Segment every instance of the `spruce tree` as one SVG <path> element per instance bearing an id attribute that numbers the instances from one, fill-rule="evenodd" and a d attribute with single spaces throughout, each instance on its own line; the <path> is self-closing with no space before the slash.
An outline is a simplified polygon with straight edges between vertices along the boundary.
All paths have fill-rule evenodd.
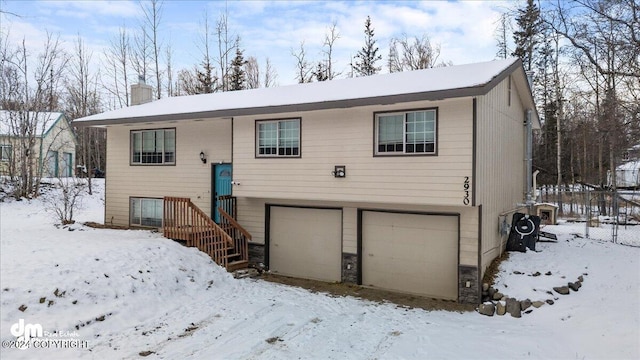
<path id="1" fill-rule="evenodd" d="M 368 15 L 365 24 L 365 44 L 362 49 L 358 51 L 355 64 L 352 64 L 353 71 L 356 76 L 367 76 L 375 74 L 379 72 L 381 68 L 374 65 L 377 61 L 382 59 L 382 56 L 378 52 L 378 48 L 376 45 L 376 41 L 374 38 L 374 30 L 371 26 L 371 20 Z"/>
<path id="2" fill-rule="evenodd" d="M 196 87 L 196 93 L 199 94 L 210 93 L 214 92 L 217 79 L 213 76 L 212 71 L 212 66 L 207 57 L 202 65 L 202 70 L 196 68 L 196 76 L 197 80 Z"/>
<path id="3" fill-rule="evenodd" d="M 244 65 L 248 62 L 243 58 L 243 50 L 240 49 L 239 42 L 239 38 L 236 41 L 236 55 L 231 64 L 231 69 L 229 85 L 229 91 L 241 90 L 246 88 L 246 74 L 244 69 Z"/>
<path id="4" fill-rule="evenodd" d="M 316 67 L 316 71 L 313 71 L 313 75 L 316 79 L 318 82 L 330 80 L 329 79 L 327 66 L 324 65 L 322 61 L 319 61 Z"/>
<path id="5" fill-rule="evenodd" d="M 542 29 L 542 20 L 540 14 L 540 10 L 533 0 L 527 0 L 527 6 L 523 9 L 518 9 L 518 16 L 516 17 L 517 29 L 513 35 L 516 48 L 512 54 L 522 59 L 526 70 L 531 70 L 534 62 L 534 55 L 537 45 L 539 42 L 539 34 Z"/>

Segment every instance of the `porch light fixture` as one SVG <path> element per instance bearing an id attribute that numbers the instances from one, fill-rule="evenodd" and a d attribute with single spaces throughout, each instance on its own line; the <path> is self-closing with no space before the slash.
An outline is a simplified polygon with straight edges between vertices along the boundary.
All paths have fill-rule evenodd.
<path id="1" fill-rule="evenodd" d="M 207 160 L 203 151 L 201 151 L 199 155 L 200 159 L 204 165 L 205 163 L 206 165 Z"/>
<path id="2" fill-rule="evenodd" d="M 336 178 L 342 178 L 346 177 L 346 166 L 344 165 L 337 165 L 334 167 L 334 171 L 332 171 L 332 175 Z"/>

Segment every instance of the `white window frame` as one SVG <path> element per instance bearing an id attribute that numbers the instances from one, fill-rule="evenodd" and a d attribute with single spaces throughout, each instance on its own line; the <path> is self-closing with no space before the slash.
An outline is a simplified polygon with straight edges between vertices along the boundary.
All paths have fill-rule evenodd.
<path id="1" fill-rule="evenodd" d="M 12 147 L 12 145 L 0 145 L 0 161 L 7 162 L 11 161 Z"/>
<path id="2" fill-rule="evenodd" d="M 163 217 L 163 199 L 159 198 L 131 197 L 130 199 L 129 218 L 130 226 L 158 228 L 162 227 Z M 154 216 L 143 216 L 148 214 L 144 214 L 145 206 L 149 207 L 146 211 L 152 211 Z M 153 223 L 145 220 L 145 219 L 154 219 Z"/>
<path id="3" fill-rule="evenodd" d="M 176 128 L 161 128 L 159 129 L 132 130 L 130 134 L 130 164 L 133 165 L 151 166 L 166 165 L 175 165 L 177 152 L 176 145 Z M 155 137 L 156 133 L 162 131 L 163 140 L 160 149 L 157 148 L 159 144 L 156 144 L 156 156 L 160 156 L 160 161 L 150 162 L 145 162 L 145 155 L 143 151 L 144 147 L 145 135 L 149 136 L 153 135 Z M 173 152 L 167 151 L 167 134 L 172 134 L 173 140 Z M 135 137 L 140 134 L 139 148 L 135 149 Z M 168 160 L 169 154 L 172 154 L 172 159 Z M 139 151 L 139 155 L 137 155 L 135 150 Z"/>
<path id="4" fill-rule="evenodd" d="M 374 156 L 423 156 L 428 155 L 430 156 L 437 155 L 438 143 L 438 108 L 425 108 L 427 109 L 404 110 L 405 111 L 385 112 L 375 113 L 374 122 Z M 408 141 L 408 123 L 407 119 L 409 114 L 414 114 L 417 113 L 433 113 L 433 151 L 407 151 L 407 145 L 412 145 L 416 146 L 417 142 L 412 143 Z M 380 138 L 380 117 L 389 117 L 391 116 L 403 116 L 402 133 L 402 151 L 380 151 L 380 146 L 379 142 Z M 424 133 L 431 132 L 431 130 L 425 130 Z M 427 141 L 422 144 L 427 144 Z"/>
<path id="5" fill-rule="evenodd" d="M 301 157 L 301 118 L 287 118 L 283 119 L 257 120 L 256 123 L 255 150 L 255 156 L 259 158 L 280 158 L 284 157 L 289 158 L 297 158 Z M 275 146 L 270 148 L 275 149 L 275 153 L 261 153 L 261 150 L 267 148 L 260 143 L 263 138 L 261 135 L 263 130 L 262 130 L 261 125 L 267 125 L 269 124 L 276 124 L 275 135 L 275 139 L 271 139 L 275 144 Z M 282 132 L 288 131 L 287 130 L 294 131 L 292 139 L 297 142 L 297 146 L 287 146 L 283 144 Z M 295 123 L 298 127 L 295 129 L 287 129 L 282 127 L 286 123 Z M 286 153 L 289 148 L 291 150 L 289 154 Z"/>

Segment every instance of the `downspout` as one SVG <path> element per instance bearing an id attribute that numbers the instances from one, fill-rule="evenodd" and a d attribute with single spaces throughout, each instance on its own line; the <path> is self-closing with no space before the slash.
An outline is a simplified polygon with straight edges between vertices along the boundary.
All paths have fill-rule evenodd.
<path id="1" fill-rule="evenodd" d="M 535 203 L 534 199 L 533 190 L 534 192 L 532 181 L 533 181 L 532 166 L 532 146 L 533 138 L 532 131 L 533 133 L 532 120 L 532 110 L 527 108 L 526 112 L 525 127 L 525 134 L 526 138 L 525 151 L 526 185 L 526 205 L 529 210 L 529 214 L 533 214 L 533 204 Z"/>

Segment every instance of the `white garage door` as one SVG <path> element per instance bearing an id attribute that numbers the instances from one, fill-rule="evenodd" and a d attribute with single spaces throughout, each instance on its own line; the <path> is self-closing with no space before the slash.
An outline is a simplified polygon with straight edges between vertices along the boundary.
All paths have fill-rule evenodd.
<path id="1" fill-rule="evenodd" d="M 342 235 L 342 211 L 334 209 L 320 209 L 285 207 L 272 206 L 270 212 L 269 251 L 269 267 L 272 272 L 283 275 L 334 282 L 341 280 Z"/>
<path id="2" fill-rule="evenodd" d="M 452 216 L 405 214 L 365 211 L 362 220 L 362 275 L 363 285 L 445 299 L 457 299 L 458 289 L 457 280 L 458 246 L 458 217 Z"/>

